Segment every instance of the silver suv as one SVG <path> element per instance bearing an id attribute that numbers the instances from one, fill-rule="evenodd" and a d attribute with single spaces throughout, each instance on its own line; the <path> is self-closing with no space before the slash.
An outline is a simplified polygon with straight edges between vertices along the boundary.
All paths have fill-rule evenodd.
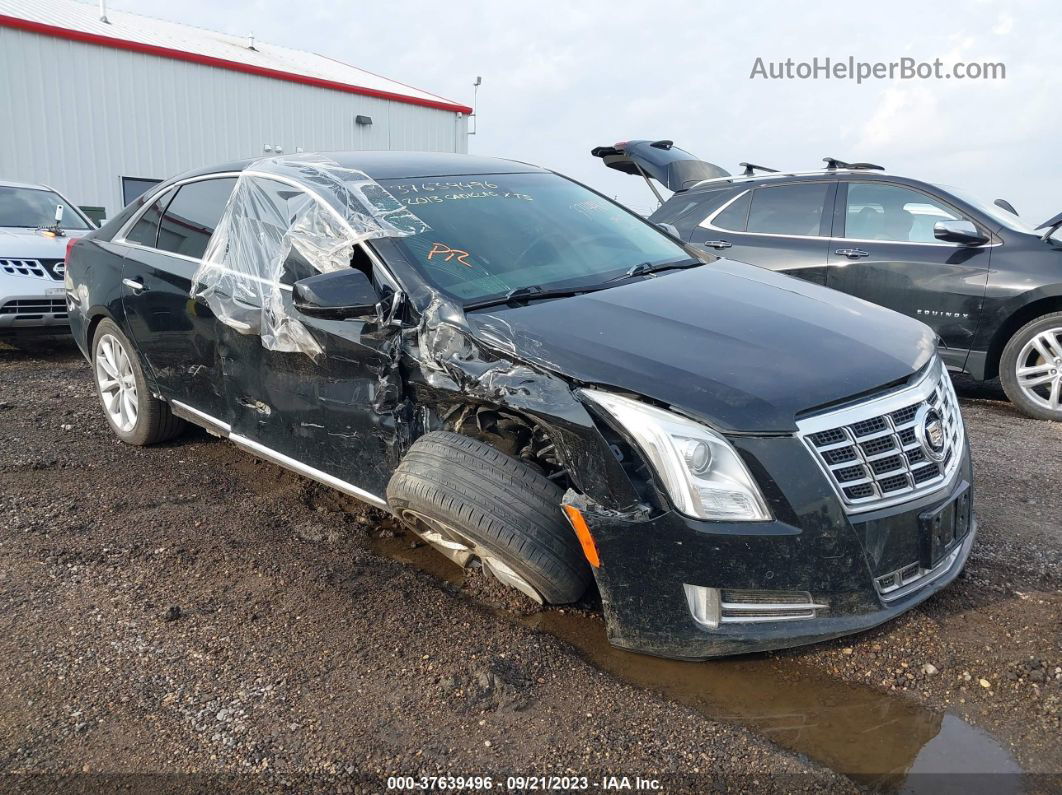
<path id="1" fill-rule="evenodd" d="M 96 227 L 69 200 L 47 186 L 0 181 L 0 337 L 36 333 L 59 334 L 68 332 L 67 308 L 64 283 L 66 247 L 69 241 L 80 237 Z"/>

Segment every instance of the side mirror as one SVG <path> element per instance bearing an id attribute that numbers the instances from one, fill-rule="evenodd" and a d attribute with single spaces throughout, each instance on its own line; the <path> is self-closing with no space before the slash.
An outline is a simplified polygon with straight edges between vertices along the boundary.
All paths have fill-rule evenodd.
<path id="1" fill-rule="evenodd" d="M 949 220 L 936 222 L 934 226 L 934 237 L 939 240 L 971 246 L 978 246 L 988 242 L 988 238 L 980 232 L 972 222 L 965 220 Z"/>
<path id="2" fill-rule="evenodd" d="M 362 271 L 351 268 L 346 270 L 318 274 L 295 282 L 293 289 L 293 303 L 296 310 L 305 315 L 312 317 L 341 320 L 347 319 L 374 320 L 378 317 L 377 307 L 380 297 L 366 274 Z"/>
<path id="3" fill-rule="evenodd" d="M 655 224 L 661 229 L 673 237 L 681 240 L 679 230 L 673 225 L 669 223 L 664 223 L 663 222 Z"/>

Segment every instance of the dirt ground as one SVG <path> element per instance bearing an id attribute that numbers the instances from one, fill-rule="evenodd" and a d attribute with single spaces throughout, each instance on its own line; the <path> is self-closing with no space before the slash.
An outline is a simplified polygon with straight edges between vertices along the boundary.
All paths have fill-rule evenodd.
<path id="1" fill-rule="evenodd" d="M 61 784 L 72 789 L 310 789 L 385 792 L 389 775 L 589 776 L 589 789 L 601 790 L 604 776 L 657 778 L 663 791 L 824 791 L 897 786 L 909 762 L 864 776 L 828 747 L 850 722 L 829 734 L 806 719 L 797 730 L 741 705 L 785 698 L 807 681 L 816 701 L 862 700 L 926 726 L 927 741 L 952 720 L 989 736 L 1029 774 L 1022 786 L 1046 791 L 1062 782 L 1060 699 L 1062 692 L 1062 426 L 1021 418 L 991 391 L 965 386 L 963 406 L 977 462 L 979 535 L 965 577 L 914 612 L 871 633 L 803 649 L 722 663 L 675 663 L 609 651 L 591 604 L 585 610 L 537 612 L 475 574 L 462 578 L 422 557 L 418 567 L 394 559 L 424 554 L 379 514 L 194 429 L 172 444 L 144 449 L 124 446 L 112 436 L 97 405 L 88 368 L 71 344 L 0 348 L 0 787 L 44 791 Z"/>

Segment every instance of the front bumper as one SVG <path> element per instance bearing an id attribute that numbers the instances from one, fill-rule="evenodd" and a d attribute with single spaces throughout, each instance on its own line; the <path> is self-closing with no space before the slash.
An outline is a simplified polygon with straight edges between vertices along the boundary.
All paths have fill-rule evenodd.
<path id="1" fill-rule="evenodd" d="M 0 335 L 39 333 L 64 334 L 69 332 L 68 311 L 63 281 L 9 274 L 0 272 Z"/>
<path id="2" fill-rule="evenodd" d="M 660 656 L 699 660 L 719 656 L 784 648 L 829 639 L 872 628 L 914 607 L 955 579 L 965 565 L 977 529 L 972 510 L 972 474 L 968 446 L 953 480 L 935 495 L 872 514 L 848 517 L 831 497 L 820 491 L 786 503 L 792 510 L 775 508 L 776 520 L 762 523 L 702 522 L 671 512 L 647 518 L 582 508 L 602 563 L 595 573 L 603 603 L 609 638 L 614 646 Z M 711 627 L 698 620 L 687 594 L 690 586 L 736 592 L 806 593 L 823 609 L 812 610 L 810 617 L 785 620 L 734 620 Z M 968 529 L 939 560 L 932 560 L 924 517 L 965 493 L 970 501 Z M 915 582 L 884 593 L 890 574 L 917 565 L 922 574 Z M 813 486 L 813 474 L 795 480 Z"/>

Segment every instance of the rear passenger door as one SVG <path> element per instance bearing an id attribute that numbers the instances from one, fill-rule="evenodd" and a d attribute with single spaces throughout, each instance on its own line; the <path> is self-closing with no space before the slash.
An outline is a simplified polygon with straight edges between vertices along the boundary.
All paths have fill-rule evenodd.
<path id="1" fill-rule="evenodd" d="M 806 182 L 748 187 L 702 221 L 690 240 L 693 244 L 723 256 L 792 275 L 819 284 L 825 284 L 836 181 L 817 180 Z"/>
<path id="2" fill-rule="evenodd" d="M 169 190 L 149 207 L 122 240 L 126 249 L 123 270 L 123 300 L 128 330 L 162 395 L 227 422 L 221 361 L 218 351 L 218 323 L 207 305 L 190 297 L 192 278 L 234 186 L 236 176 L 195 180 Z"/>

